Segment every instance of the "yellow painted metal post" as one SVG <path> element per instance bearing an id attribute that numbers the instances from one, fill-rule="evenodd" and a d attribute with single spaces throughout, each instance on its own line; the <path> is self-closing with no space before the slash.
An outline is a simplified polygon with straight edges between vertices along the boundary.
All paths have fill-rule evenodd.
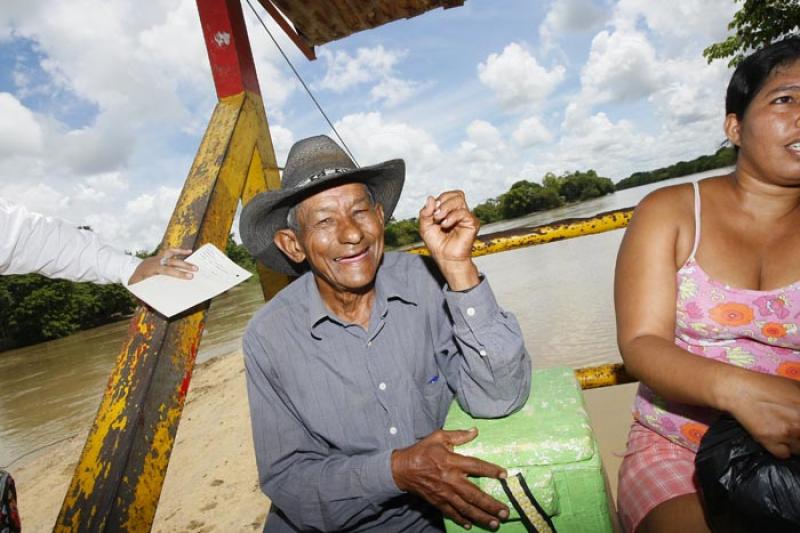
<path id="1" fill-rule="evenodd" d="M 587 367 L 575 370 L 576 377 L 582 389 L 590 389 L 635 382 L 636 380 L 627 373 L 623 364 L 615 363 L 617 364 L 610 363 L 593 367 Z"/>
<path id="2" fill-rule="evenodd" d="M 602 213 L 589 218 L 567 219 L 535 227 L 521 228 L 480 236 L 473 245 L 472 256 L 476 257 L 561 240 L 604 232 L 622 228 L 628 224 L 632 216 L 633 208 Z M 429 255 L 429 251 L 423 246 L 408 248 L 408 252 L 423 255 Z"/>
<path id="3" fill-rule="evenodd" d="M 251 165 L 242 195 L 242 202 L 245 206 L 255 195 L 265 190 L 274 190 L 280 187 L 280 175 L 271 138 L 268 132 L 268 123 L 261 99 L 255 95 L 250 96 L 256 108 L 256 112 L 261 116 L 266 126 L 259 131 Z M 265 301 L 271 298 L 290 281 L 289 277 L 266 268 L 258 261 L 257 268 Z"/>
<path id="4" fill-rule="evenodd" d="M 195 360 L 208 306 L 208 302 L 168 320 L 141 306 L 137 311 L 74 474 L 55 527 L 55 531 L 149 531 L 156 509 Z M 253 171 L 253 161 L 258 139 L 266 130 L 260 103 L 244 93 L 220 101 L 216 107 L 162 242 L 162 248 L 177 246 L 194 249 L 208 242 L 224 248 L 238 203 L 252 174 L 259 174 L 258 165 Z"/>

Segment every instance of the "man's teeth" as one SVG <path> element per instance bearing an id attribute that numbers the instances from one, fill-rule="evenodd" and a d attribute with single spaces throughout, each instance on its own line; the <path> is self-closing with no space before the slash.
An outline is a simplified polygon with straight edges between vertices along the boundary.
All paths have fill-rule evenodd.
<path id="1" fill-rule="evenodd" d="M 800 150 L 800 142 L 797 142 L 790 145 L 788 146 L 792 149 L 795 150 Z"/>

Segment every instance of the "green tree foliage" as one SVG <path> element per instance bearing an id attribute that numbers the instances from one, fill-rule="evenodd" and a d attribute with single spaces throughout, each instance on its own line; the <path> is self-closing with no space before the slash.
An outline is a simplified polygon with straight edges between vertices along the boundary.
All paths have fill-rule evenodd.
<path id="1" fill-rule="evenodd" d="M 696 173 L 728 166 L 735 164 L 736 155 L 733 147 L 727 146 L 719 149 L 715 154 L 702 156 L 688 162 L 684 161 L 662 168 L 650 171 L 637 172 L 626 178 L 619 181 L 616 185 L 616 189 L 620 190 Z"/>
<path id="2" fill-rule="evenodd" d="M 393 217 L 386 226 L 385 231 L 385 243 L 388 248 L 395 248 L 405 246 L 420 241 L 418 221 L 415 217 L 397 221 Z"/>
<path id="3" fill-rule="evenodd" d="M 582 201 L 615 192 L 615 186 L 610 179 L 598 176 L 594 169 L 583 172 L 564 173 L 560 176 L 548 172 L 542 179 L 542 185 L 525 180 L 516 181 L 507 192 L 477 205 L 474 209 L 474 213 L 483 224 L 521 216 L 534 212 L 560 207 L 566 203 Z"/>
<path id="4" fill-rule="evenodd" d="M 227 241 L 225 252 L 229 258 L 241 267 L 251 272 L 256 272 L 256 261 L 244 245 L 235 242 L 232 234 L 230 234 Z"/>
<path id="5" fill-rule="evenodd" d="M 503 218 L 512 218 L 522 216 L 534 212 L 561 206 L 564 202 L 557 191 L 550 188 L 546 188 L 536 183 L 525 180 L 521 180 L 513 184 L 510 189 L 499 197 L 500 210 Z"/>
<path id="6" fill-rule="evenodd" d="M 474 215 L 478 218 L 481 224 L 488 224 L 502 219 L 503 217 L 500 207 L 500 202 L 496 198 L 492 198 L 482 203 L 475 206 L 473 210 Z"/>
<path id="7" fill-rule="evenodd" d="M 616 190 L 612 181 L 607 178 L 599 177 L 593 169 L 583 173 L 579 172 L 575 172 L 571 174 L 565 174 L 557 179 L 559 194 L 563 196 L 566 202 L 582 201 L 612 193 Z M 547 177 L 545 177 L 545 185 L 547 185 Z"/>
<path id="8" fill-rule="evenodd" d="M 53 280 L 37 274 L 0 276 L 0 349 L 25 345 L 61 337 L 82 329 L 93 327 L 116 320 L 131 313 L 135 308 L 136 302 L 122 285 L 99 285 L 88 283 L 75 283 L 63 280 Z"/>
<path id="9" fill-rule="evenodd" d="M 731 58 L 728 65 L 735 68 L 752 50 L 758 49 L 800 29 L 800 2 L 796 0 L 744 0 L 742 7 L 736 12 L 732 20 L 728 25 L 728 30 L 735 32 L 721 42 L 712 44 L 703 51 L 704 57 L 710 62 L 717 59 Z"/>

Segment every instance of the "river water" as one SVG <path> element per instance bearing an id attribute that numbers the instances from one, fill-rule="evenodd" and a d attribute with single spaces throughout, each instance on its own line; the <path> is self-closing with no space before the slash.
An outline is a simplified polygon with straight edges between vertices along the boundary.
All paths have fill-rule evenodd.
<path id="1" fill-rule="evenodd" d="M 613 305 L 613 273 L 616 254 L 623 232 L 613 232 L 562 241 L 481 257 L 475 261 L 489 279 L 501 305 L 515 314 L 520 322 L 536 367 L 566 366 L 579 367 L 621 361 L 616 347 Z M 77 333 L 65 338 L 0 354 L 0 467 L 7 465 L 24 454 L 89 429 L 127 329 L 127 321 Z M 237 351 L 240 347 L 241 334 L 249 318 L 263 303 L 258 282 L 252 279 L 213 300 L 197 362 Z M 646 193 L 663 186 L 695 180 L 723 172 L 712 171 L 626 190 L 582 203 L 485 226 L 480 233 L 488 233 L 516 227 L 542 224 L 566 218 L 591 216 L 601 212 L 635 206 Z"/>

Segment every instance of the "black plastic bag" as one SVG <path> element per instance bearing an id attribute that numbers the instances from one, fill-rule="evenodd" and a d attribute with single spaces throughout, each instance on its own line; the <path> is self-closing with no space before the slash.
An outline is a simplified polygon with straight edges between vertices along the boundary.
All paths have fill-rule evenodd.
<path id="1" fill-rule="evenodd" d="M 750 436 L 744 428 L 730 415 L 725 415 L 711 425 L 701 442 L 695 461 L 697 476 L 700 487 L 707 520 L 712 530 L 716 532 L 762 532 L 779 533 L 800 531 L 800 455 L 784 460 L 776 458 Z"/>

